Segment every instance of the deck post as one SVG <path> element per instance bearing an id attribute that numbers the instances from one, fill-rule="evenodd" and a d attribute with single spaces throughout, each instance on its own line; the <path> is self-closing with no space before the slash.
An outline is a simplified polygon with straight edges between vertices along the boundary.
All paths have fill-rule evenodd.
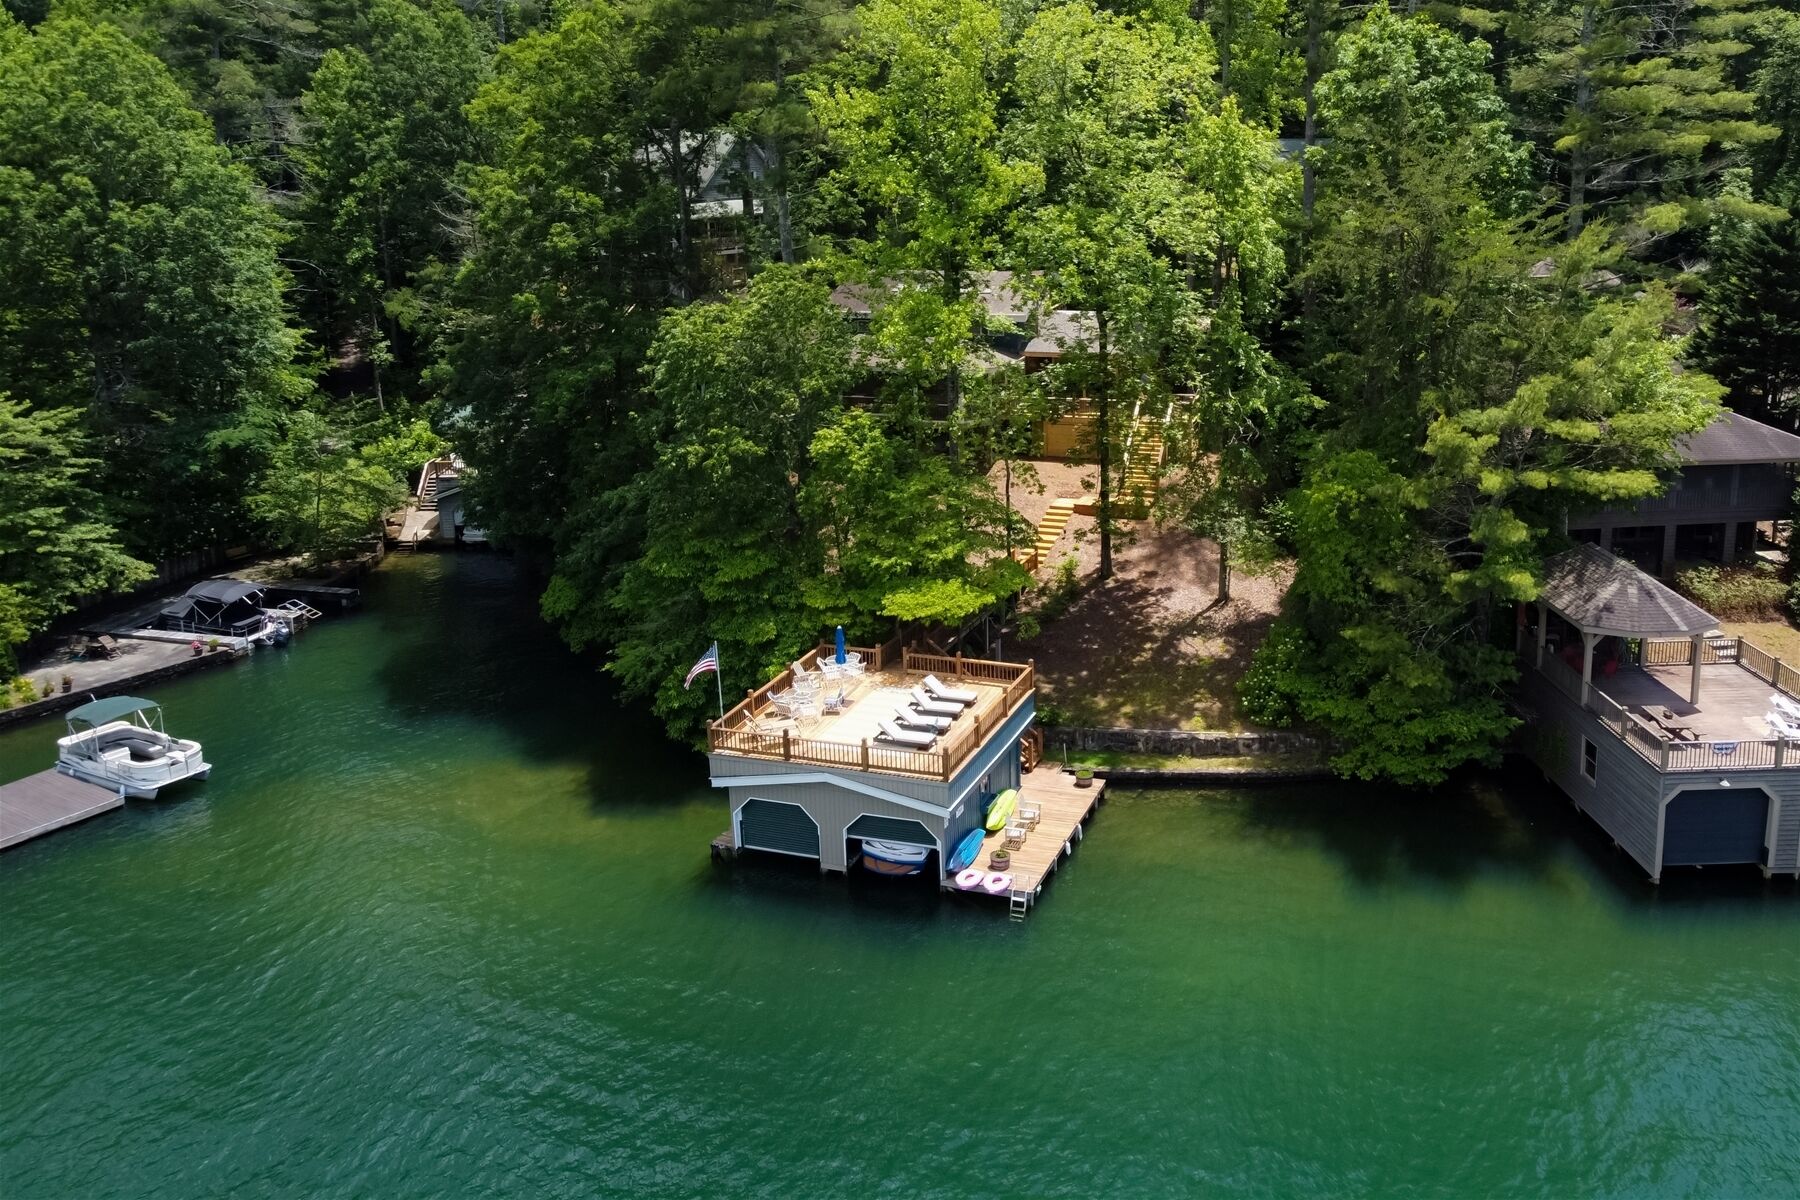
<path id="1" fill-rule="evenodd" d="M 782 756 L 784 761 L 791 761 L 791 737 L 789 729 L 782 729 Z"/>
<path id="2" fill-rule="evenodd" d="M 1548 607 L 1545 602 L 1539 601 L 1537 605 L 1538 611 L 1538 621 L 1536 639 L 1536 659 L 1535 664 L 1540 670 L 1543 666 L 1546 647 Z"/>
<path id="3" fill-rule="evenodd" d="M 1779 737 L 1775 738 L 1774 763 L 1774 767 L 1779 768 L 1784 767 L 1786 739 Z"/>
<path id="4" fill-rule="evenodd" d="M 1688 699 L 1690 704 L 1697 706 L 1700 698 L 1703 639 L 1701 635 L 1697 634 L 1691 637 L 1691 663 L 1690 686 Z"/>
<path id="5" fill-rule="evenodd" d="M 1593 658 L 1596 645 L 1602 635 L 1583 630 L 1581 635 L 1583 640 L 1583 660 L 1581 680 L 1580 705 L 1585 708 L 1589 701 L 1592 682 Z"/>
<path id="6" fill-rule="evenodd" d="M 958 651 L 955 662 L 955 677 L 960 681 L 963 677 L 963 655 Z"/>
<path id="7" fill-rule="evenodd" d="M 870 770 L 870 744 L 869 739 L 865 738 L 861 742 L 861 766 L 864 771 Z"/>
<path id="8" fill-rule="evenodd" d="M 1660 740 L 1660 747 L 1659 770 L 1663 773 L 1667 773 L 1669 767 L 1670 741 L 1665 738 Z"/>

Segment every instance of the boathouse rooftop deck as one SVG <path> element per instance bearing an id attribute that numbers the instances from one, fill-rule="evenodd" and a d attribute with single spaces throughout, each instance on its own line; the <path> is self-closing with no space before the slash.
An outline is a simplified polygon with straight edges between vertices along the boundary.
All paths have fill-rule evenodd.
<path id="1" fill-rule="evenodd" d="M 1582 674 L 1557 655 L 1546 655 L 1536 670 L 1568 698 L 1591 712 L 1606 729 L 1663 772 L 1800 769 L 1800 740 L 1775 737 L 1765 719 L 1777 694 L 1800 703 L 1800 672 L 1742 637 L 1723 636 L 1701 639 L 1644 640 L 1627 652 L 1611 672 L 1594 679 L 1583 696 Z M 1693 654 L 1698 650 L 1698 701 L 1690 700 L 1696 674 Z M 1527 655 L 1526 670 L 1534 666 Z"/>
<path id="2" fill-rule="evenodd" d="M 861 771 L 880 772 L 948 781 L 1034 692 L 1034 665 L 921 653 L 900 647 L 897 639 L 882 647 L 849 647 L 862 658 L 863 671 L 826 684 L 826 695 L 842 692 L 843 701 L 832 710 L 796 719 L 784 713 L 774 698 L 793 686 L 795 671 L 790 667 L 756 690 L 709 727 L 708 752 Z M 891 722 L 929 673 L 947 686 L 976 693 L 977 698 L 929 748 L 916 750 L 879 739 L 880 722 Z M 822 644 L 801 657 L 798 665 L 811 672 L 836 653 L 834 647 Z"/>

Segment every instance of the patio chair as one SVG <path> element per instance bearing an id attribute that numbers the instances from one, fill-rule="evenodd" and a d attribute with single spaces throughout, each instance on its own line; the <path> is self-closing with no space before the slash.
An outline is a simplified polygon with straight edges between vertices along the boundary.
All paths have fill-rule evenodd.
<path id="1" fill-rule="evenodd" d="M 914 710 L 927 715 L 954 718 L 962 713 L 963 705 L 931 700 L 920 687 L 915 686 L 910 691 L 910 697 Z"/>
<path id="2" fill-rule="evenodd" d="M 1026 825 L 1016 821 L 1006 825 L 1003 844 L 1006 849 L 1018 849 L 1024 844 L 1028 831 Z"/>
<path id="3" fill-rule="evenodd" d="M 859 652 L 853 651 L 845 651 L 845 662 L 841 666 L 845 673 L 849 675 L 862 675 L 865 671 L 865 665 Z"/>
<path id="4" fill-rule="evenodd" d="M 1021 804 L 1016 811 L 1015 820 L 1029 828 L 1035 829 L 1041 819 L 1041 807 L 1034 805 L 1027 805 Z"/>
<path id="5" fill-rule="evenodd" d="M 924 688 L 937 700 L 966 706 L 976 703 L 980 696 L 974 691 L 950 688 L 945 685 L 933 674 L 926 674 L 923 680 Z"/>
<path id="6" fill-rule="evenodd" d="M 949 718 L 938 717 L 912 712 L 902 706 L 895 710 L 894 723 L 906 729 L 938 733 L 945 731 L 952 724 Z"/>
<path id="7" fill-rule="evenodd" d="M 110 635 L 102 634 L 95 637 L 92 644 L 104 658 L 111 659 L 118 658 L 122 653 L 116 640 Z"/>
<path id="8" fill-rule="evenodd" d="M 923 750 L 929 748 L 937 739 L 934 734 L 904 731 L 889 721 L 879 721 L 876 739 L 911 749 Z"/>
<path id="9" fill-rule="evenodd" d="M 1771 697 L 1772 708 L 1791 722 L 1800 722 L 1800 704 L 1783 694 L 1774 692 Z"/>
<path id="10" fill-rule="evenodd" d="M 822 659 L 818 665 L 819 673 L 827 683 L 837 682 L 843 678 L 845 673 L 843 666 L 830 659 Z"/>

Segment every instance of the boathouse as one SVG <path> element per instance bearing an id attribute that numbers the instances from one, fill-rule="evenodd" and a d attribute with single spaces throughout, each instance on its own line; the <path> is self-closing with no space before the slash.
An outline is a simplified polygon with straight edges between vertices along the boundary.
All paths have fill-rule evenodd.
<path id="1" fill-rule="evenodd" d="M 982 823 L 987 802 L 1006 789 L 1019 787 L 1036 713 L 1033 665 L 918 653 L 891 642 L 885 647 L 848 648 L 851 671 L 834 670 L 835 647 L 820 646 L 739 703 L 709 728 L 710 782 L 730 796 L 730 849 L 762 851 L 817 861 L 822 871 L 845 872 L 858 856 L 864 838 L 930 851 L 924 872 L 942 882 L 946 858 L 959 839 Z M 897 744 L 885 735 L 928 675 L 976 699 L 925 744 Z M 796 694 L 796 682 L 832 670 L 810 698 Z"/>
<path id="2" fill-rule="evenodd" d="M 1682 464 L 1660 495 L 1639 500 L 1629 506 L 1568 516 L 1570 537 L 1600 546 L 1661 577 L 1673 576 L 1678 561 L 1735 562 L 1757 550 L 1757 525 L 1788 519 L 1793 491 L 1792 467 L 1800 461 L 1800 437 L 1728 411 L 1675 447 Z"/>
<path id="3" fill-rule="evenodd" d="M 1668 868 L 1750 863 L 1770 874 L 1800 875 L 1800 672 L 1745 639 L 1718 634 L 1715 618 L 1632 564 L 1592 544 L 1580 544 L 1548 561 L 1539 600 L 1521 608 L 1517 631 L 1525 753 L 1656 882 Z"/>

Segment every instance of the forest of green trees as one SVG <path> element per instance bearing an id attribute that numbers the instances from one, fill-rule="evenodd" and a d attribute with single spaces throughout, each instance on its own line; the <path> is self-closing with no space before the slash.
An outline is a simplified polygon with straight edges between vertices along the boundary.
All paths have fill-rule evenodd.
<path id="1" fill-rule="evenodd" d="M 711 701 L 679 686 L 684 668 L 716 636 L 730 689 L 754 683 L 835 623 L 864 638 L 906 621 L 954 622 L 1015 594 L 1027 579 L 1007 553 L 1018 522 L 987 481 L 990 464 L 1029 452 L 1034 422 L 1080 395 L 1095 414 L 1101 469 L 1114 467 L 1118 424 L 1139 404 L 1187 392 L 1166 433 L 1181 467 L 1156 516 L 1215 539 L 1240 562 L 1280 553 L 1298 562 L 1284 613 L 1243 686 L 1250 716 L 1328 729 L 1345 773 L 1421 784 L 1492 755 L 1508 730 L 1506 629 L 1560 535 L 1560 513 L 1651 494 L 1679 436 L 1705 426 L 1721 403 L 1791 427 L 1800 391 L 1800 53 L 1794 0 L 1503 0 L 1369 5 L 1319 0 L 541 0 L 4 0 L 0 62 L 0 645 L 16 646 L 80 600 L 141 582 L 159 557 L 241 541 L 326 555 L 368 535 L 415 465 L 448 439 L 469 462 L 480 525 L 544 573 L 544 615 L 688 737 Z M 1036 305 L 1086 312 L 1093 331 L 1040 376 L 986 359 L 982 278 L 1009 270 Z M 829 298 L 844 283 L 879 297 L 864 333 Z M 709 181 L 742 201 L 725 218 L 699 194 Z"/>

